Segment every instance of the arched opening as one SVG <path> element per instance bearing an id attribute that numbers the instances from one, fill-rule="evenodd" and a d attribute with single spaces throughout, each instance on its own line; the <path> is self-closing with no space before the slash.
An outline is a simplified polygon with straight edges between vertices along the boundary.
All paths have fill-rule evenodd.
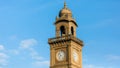
<path id="1" fill-rule="evenodd" d="M 75 28 L 71 27 L 71 34 L 74 35 L 74 29 Z"/>
<path id="2" fill-rule="evenodd" d="M 66 27 L 62 26 L 60 28 L 60 34 L 61 36 L 65 35 L 65 28 Z"/>

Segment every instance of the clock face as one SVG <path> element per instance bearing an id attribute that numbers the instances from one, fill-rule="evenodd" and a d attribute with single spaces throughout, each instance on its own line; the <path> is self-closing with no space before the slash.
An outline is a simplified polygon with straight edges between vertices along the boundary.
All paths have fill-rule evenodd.
<path id="1" fill-rule="evenodd" d="M 65 57 L 65 55 L 64 51 L 61 50 L 56 53 L 56 57 L 58 61 L 63 61 Z"/>
<path id="2" fill-rule="evenodd" d="M 73 54 L 73 58 L 76 63 L 78 60 L 78 55 L 74 50 Z"/>

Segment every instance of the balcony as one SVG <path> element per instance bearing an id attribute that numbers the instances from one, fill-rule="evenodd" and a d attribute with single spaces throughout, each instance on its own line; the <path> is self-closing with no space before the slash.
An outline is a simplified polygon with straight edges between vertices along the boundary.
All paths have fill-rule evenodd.
<path id="1" fill-rule="evenodd" d="M 72 35 L 68 35 L 64 36 L 52 38 L 49 38 L 48 41 L 49 44 L 55 43 L 63 41 L 71 41 L 71 40 L 79 44 L 82 44 L 83 46 L 83 41 L 81 41 L 81 40 L 77 38 Z"/>

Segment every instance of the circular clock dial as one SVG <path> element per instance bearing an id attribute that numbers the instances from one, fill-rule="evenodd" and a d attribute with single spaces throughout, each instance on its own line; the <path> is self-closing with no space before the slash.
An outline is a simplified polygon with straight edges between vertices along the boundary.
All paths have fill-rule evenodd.
<path id="1" fill-rule="evenodd" d="M 73 54 L 73 58 L 76 63 L 78 59 L 78 55 L 74 50 Z"/>
<path id="2" fill-rule="evenodd" d="M 65 55 L 64 51 L 61 50 L 57 52 L 56 57 L 58 61 L 63 61 L 65 57 Z"/>

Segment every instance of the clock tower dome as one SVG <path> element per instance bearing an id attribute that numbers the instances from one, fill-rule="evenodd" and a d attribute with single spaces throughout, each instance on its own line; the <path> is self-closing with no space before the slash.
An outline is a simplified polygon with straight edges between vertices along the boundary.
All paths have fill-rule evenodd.
<path id="1" fill-rule="evenodd" d="M 59 14 L 56 18 L 56 20 L 54 24 L 55 24 L 56 30 L 56 36 L 54 38 L 50 38 L 49 37 L 48 42 L 50 46 L 50 68 L 82 68 L 82 52 L 83 42 L 79 39 L 76 37 L 76 29 L 78 26 L 75 20 L 74 20 L 72 16 L 72 11 L 71 13 L 70 9 L 67 8 L 66 3 L 64 3 L 64 7 L 60 10 Z"/>

